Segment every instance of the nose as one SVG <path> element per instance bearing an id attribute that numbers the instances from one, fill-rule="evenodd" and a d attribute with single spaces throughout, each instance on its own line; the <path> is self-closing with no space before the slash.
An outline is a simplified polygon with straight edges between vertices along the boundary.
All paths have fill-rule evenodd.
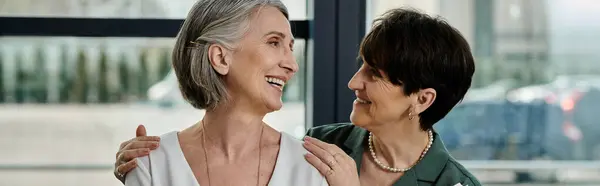
<path id="1" fill-rule="evenodd" d="M 296 73 L 298 71 L 299 67 L 295 58 L 292 51 L 289 51 L 285 57 L 280 64 L 280 67 L 285 69 L 292 73 Z"/>
<path id="2" fill-rule="evenodd" d="M 362 68 L 355 72 L 355 73 L 348 83 L 348 88 L 355 91 L 364 89 L 364 83 L 360 74 L 361 74 L 362 71 L 361 70 Z"/>

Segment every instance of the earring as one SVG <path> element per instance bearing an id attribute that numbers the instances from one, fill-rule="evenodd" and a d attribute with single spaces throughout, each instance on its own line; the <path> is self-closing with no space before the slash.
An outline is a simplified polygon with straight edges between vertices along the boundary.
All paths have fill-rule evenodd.
<path id="1" fill-rule="evenodd" d="M 414 108 L 413 110 L 414 107 L 412 106 L 408 109 L 410 109 L 408 116 L 410 117 L 407 119 L 412 120 L 414 117 L 413 112 Z"/>

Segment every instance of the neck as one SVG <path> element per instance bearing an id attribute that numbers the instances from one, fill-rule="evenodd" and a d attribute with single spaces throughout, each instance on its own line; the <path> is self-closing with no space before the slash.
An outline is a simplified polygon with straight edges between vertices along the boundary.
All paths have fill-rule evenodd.
<path id="1" fill-rule="evenodd" d="M 264 127 L 263 119 L 266 113 L 258 113 L 252 112 L 251 108 L 246 108 L 236 105 L 231 104 L 227 105 L 219 106 L 217 108 L 207 111 L 202 121 L 198 125 L 199 128 L 205 130 L 206 148 L 220 151 L 228 159 L 233 160 L 244 156 L 258 149 Z"/>
<path id="2" fill-rule="evenodd" d="M 409 120 L 398 123 L 392 123 L 379 126 L 369 131 L 371 131 L 373 135 L 373 147 L 379 160 L 386 165 L 397 168 L 407 168 L 413 165 L 419 160 L 422 153 L 428 144 L 429 140 L 428 132 L 421 130 L 418 123 Z"/>

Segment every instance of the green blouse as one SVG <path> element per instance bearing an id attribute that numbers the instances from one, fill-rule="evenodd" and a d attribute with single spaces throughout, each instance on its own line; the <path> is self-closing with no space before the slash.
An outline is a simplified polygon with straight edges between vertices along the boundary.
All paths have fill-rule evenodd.
<path id="1" fill-rule="evenodd" d="M 478 180 L 449 154 L 438 134 L 434 132 L 434 141 L 430 149 L 422 160 L 397 180 L 393 185 L 396 186 L 453 186 L 459 183 L 463 186 L 481 186 Z M 363 156 L 362 155 L 367 142 L 368 133 L 365 129 L 355 126 L 350 123 L 341 123 L 337 124 L 330 124 L 309 129 L 307 135 L 321 140 L 325 142 L 337 145 L 355 160 L 359 173 Z"/>

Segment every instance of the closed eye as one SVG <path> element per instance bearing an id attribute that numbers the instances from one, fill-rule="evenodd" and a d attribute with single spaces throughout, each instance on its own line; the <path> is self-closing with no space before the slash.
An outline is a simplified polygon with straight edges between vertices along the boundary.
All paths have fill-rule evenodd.
<path id="1" fill-rule="evenodd" d="M 380 78 L 381 76 L 380 72 L 376 69 L 371 67 L 368 67 L 367 71 L 369 75 Z"/>

